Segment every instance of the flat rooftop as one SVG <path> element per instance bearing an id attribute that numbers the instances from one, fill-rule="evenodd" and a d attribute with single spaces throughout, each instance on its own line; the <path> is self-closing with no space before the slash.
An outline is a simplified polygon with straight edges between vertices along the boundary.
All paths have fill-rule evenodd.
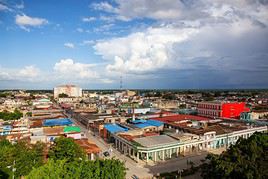
<path id="1" fill-rule="evenodd" d="M 134 141 L 139 143 L 140 144 L 145 147 L 154 147 L 162 145 L 172 144 L 174 143 L 178 143 L 178 140 L 176 140 L 166 135 L 160 135 L 156 136 L 152 136 L 137 138 L 134 139 Z"/>

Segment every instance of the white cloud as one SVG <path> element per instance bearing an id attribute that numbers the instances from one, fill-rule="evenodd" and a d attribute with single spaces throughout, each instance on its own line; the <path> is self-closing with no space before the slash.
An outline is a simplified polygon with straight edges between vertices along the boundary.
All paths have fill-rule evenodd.
<path id="1" fill-rule="evenodd" d="M 81 80 L 98 78 L 98 74 L 94 71 L 91 68 L 95 66 L 95 64 L 87 64 L 75 62 L 74 61 L 73 59 L 62 59 L 54 65 L 54 70 L 58 75 L 58 77 L 65 79 L 79 79 Z"/>
<path id="2" fill-rule="evenodd" d="M 0 80 L 11 80 L 28 81 L 37 81 L 39 78 L 41 73 L 40 69 L 34 66 L 35 65 L 29 65 L 31 66 L 26 66 L 20 69 L 10 68 L 2 68 L 0 65 L 0 72 L 1 70 L 0 76 Z"/>
<path id="3" fill-rule="evenodd" d="M 22 15 L 16 15 L 15 19 L 15 23 L 21 27 L 23 29 L 27 31 L 29 31 L 29 28 L 26 27 L 38 27 L 49 23 L 48 22 L 47 20 L 43 18 L 31 17 L 24 14 Z"/>
<path id="4" fill-rule="evenodd" d="M 92 6 L 95 10 L 101 10 L 109 12 L 113 12 L 117 9 L 115 8 L 110 4 L 107 2 L 101 2 L 99 3 L 93 3 Z"/>
<path id="5" fill-rule="evenodd" d="M 18 74 L 20 77 L 27 78 L 33 78 L 37 77 L 40 73 L 40 70 L 34 66 L 32 65 L 30 66 L 25 66 L 23 69 L 19 70 Z"/>
<path id="6" fill-rule="evenodd" d="M 267 29 L 268 23 L 268 3 L 243 0 L 225 1 L 204 0 L 196 1 L 188 1 L 166 0 L 161 1 L 153 0 L 136 0 L 130 1 L 120 0 L 116 0 L 114 6 L 106 2 L 93 4 L 94 9 L 105 11 L 110 13 L 107 19 L 128 20 L 146 18 L 157 20 L 154 26 L 137 32 L 133 32 L 125 37 L 119 37 L 98 41 L 94 47 L 97 54 L 101 55 L 103 59 L 109 60 L 106 70 L 116 72 L 122 71 L 130 73 L 147 73 L 156 69 L 183 68 L 186 59 L 190 64 L 191 60 L 197 58 L 207 58 L 211 59 L 217 57 L 218 55 L 214 47 L 229 40 L 238 41 L 247 34 L 251 34 Z M 96 30 L 101 31 L 101 29 L 94 29 Z M 103 16 L 104 21 L 106 16 Z"/>
<path id="7" fill-rule="evenodd" d="M 152 71 L 153 70 L 173 65 L 173 46 L 174 44 L 183 42 L 187 40 L 198 32 L 198 29 L 188 28 L 181 29 L 170 26 L 164 26 L 157 28 L 149 28 L 144 32 L 137 32 L 125 37 L 120 38 L 116 38 L 109 40 L 97 42 L 94 48 L 99 55 L 108 60 L 114 60 L 114 63 L 107 66 L 108 71 L 126 71 L 135 73 Z"/>
<path id="8" fill-rule="evenodd" d="M 84 22 L 91 22 L 96 20 L 96 18 L 94 17 L 83 17 L 82 20 Z"/>
<path id="9" fill-rule="evenodd" d="M 68 48 L 73 48 L 71 49 L 75 48 L 75 45 L 73 43 L 67 42 L 69 43 L 64 43 L 64 46 Z"/>
<path id="10" fill-rule="evenodd" d="M 268 17 L 268 7 L 266 2 L 261 1 L 239 0 L 228 1 L 220 0 L 217 1 L 213 0 L 185 1 L 173 0 L 133 0 L 129 1 L 121 0 L 115 0 L 114 6 L 106 2 L 95 3 L 92 5 L 94 9 L 109 12 L 114 19 L 126 21 L 134 19 L 148 18 L 166 22 L 169 21 L 175 22 L 182 21 L 196 21 L 194 20 L 202 21 L 202 23 L 222 22 L 226 20 L 230 21 L 235 20 L 236 16 L 250 19 L 253 21 L 259 21 L 259 22 L 267 25 Z"/>
<path id="11" fill-rule="evenodd" d="M 108 31 L 116 24 L 111 24 L 113 23 L 109 24 L 105 24 L 99 27 L 93 29 L 94 32 L 103 32 Z"/>
<path id="12" fill-rule="evenodd" d="M 108 22 L 112 22 L 115 21 L 116 17 L 114 16 L 109 16 L 101 15 L 99 18 L 100 20 Z"/>

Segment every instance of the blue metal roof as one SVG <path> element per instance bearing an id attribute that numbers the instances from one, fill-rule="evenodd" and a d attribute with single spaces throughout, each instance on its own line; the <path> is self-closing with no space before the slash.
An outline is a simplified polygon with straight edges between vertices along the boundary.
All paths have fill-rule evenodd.
<path id="1" fill-rule="evenodd" d="M 131 121 L 131 123 L 136 124 L 141 123 L 145 123 L 147 121 L 143 119 L 136 119 L 133 121 Z"/>
<path id="2" fill-rule="evenodd" d="M 126 131 L 128 131 L 128 129 L 120 126 L 116 124 L 105 124 L 104 127 L 105 128 L 111 133 L 121 132 Z"/>
<path id="3" fill-rule="evenodd" d="M 59 119 L 48 119 L 43 122 L 43 126 L 64 126 L 73 124 L 72 120 L 68 118 L 63 118 Z"/>
<path id="4" fill-rule="evenodd" d="M 160 126 L 164 125 L 164 123 L 160 121 L 154 120 L 147 120 L 147 123 L 151 124 L 151 125 L 159 127 Z"/>
<path id="5" fill-rule="evenodd" d="M 163 122 L 158 121 L 154 120 L 137 120 L 139 121 L 135 120 L 136 121 L 137 121 L 134 125 L 139 128 L 144 128 L 150 126 L 154 126 L 158 127 L 163 125 Z M 133 120 L 132 122 L 134 122 Z"/>
<path id="6" fill-rule="evenodd" d="M 135 124 L 136 127 L 140 128 L 144 128 L 150 126 L 154 126 L 147 123 L 138 123 L 140 124 Z"/>

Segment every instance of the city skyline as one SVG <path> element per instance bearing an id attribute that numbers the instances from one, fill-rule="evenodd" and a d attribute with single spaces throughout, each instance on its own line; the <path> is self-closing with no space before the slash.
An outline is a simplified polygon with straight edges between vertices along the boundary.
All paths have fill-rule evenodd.
<path id="1" fill-rule="evenodd" d="M 132 89 L 146 89 L 151 88 L 168 89 L 179 88 L 183 89 L 240 88 L 268 88 L 268 83 L 268 28 L 268 3 L 264 1 L 239 0 L 229 1 L 221 1 L 203 0 L 199 1 L 169 0 L 160 1 L 144 0 L 124 1 L 126 0 L 78 1 L 72 0 L 68 1 L 14 0 L 10 1 L 0 0 L 0 89 L 51 89 L 55 86 L 69 83 L 78 85 L 85 89 L 115 89 L 120 87 L 120 75 L 123 80 L 123 88 Z"/>

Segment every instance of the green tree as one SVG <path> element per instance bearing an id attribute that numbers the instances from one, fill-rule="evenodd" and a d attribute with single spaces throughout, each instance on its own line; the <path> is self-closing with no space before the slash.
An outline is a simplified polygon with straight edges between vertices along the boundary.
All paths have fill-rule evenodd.
<path id="1" fill-rule="evenodd" d="M 1 140 L 0 143 L 0 175 L 2 175 L 0 178 L 8 178 L 8 176 L 12 176 L 13 174 L 12 169 L 15 168 L 16 170 L 14 173 L 15 177 L 25 176 L 26 175 L 31 171 L 33 167 L 38 167 L 42 165 L 43 165 L 43 154 L 44 146 L 42 143 L 38 143 L 34 145 L 29 145 L 25 142 L 19 142 L 15 144 L 11 144 L 9 141 L 5 140 Z"/>
<path id="2" fill-rule="evenodd" d="M 65 159 L 68 161 L 72 161 L 79 158 L 84 159 L 85 157 L 85 153 L 81 147 L 73 141 L 75 140 L 71 138 L 60 137 L 60 138 L 55 139 L 54 144 L 49 151 L 49 158 L 51 158 L 55 160 L 60 160 Z"/>
<path id="3" fill-rule="evenodd" d="M 60 93 L 62 94 L 59 94 L 59 98 L 64 98 L 68 97 L 68 95 L 64 93 Z"/>
<path id="4" fill-rule="evenodd" d="M 207 160 L 203 165 L 202 170 L 202 174 L 203 178 L 207 179 L 214 178 L 228 178 L 251 179 L 257 179 L 268 178 L 268 135 L 261 133 L 254 133 L 250 138 L 246 139 L 241 139 L 241 138 L 237 141 L 236 145 L 232 145 L 228 150 L 220 155 L 207 155 Z"/>
<path id="5" fill-rule="evenodd" d="M 89 179 L 101 179 L 105 178 L 114 179 L 124 179 L 126 174 L 126 169 L 124 165 L 121 161 L 113 159 L 105 160 L 88 161 L 84 160 L 78 160 L 70 162 L 66 161 L 65 159 L 63 160 L 56 160 L 50 159 L 45 165 L 38 168 L 33 169 L 26 178 L 29 179 L 37 179 L 35 178 L 44 179 L 57 178 L 74 179 L 72 178 L 78 179 L 82 178 Z"/>
<path id="6" fill-rule="evenodd" d="M 12 114 L 12 112 L 8 112 L 6 111 L 0 112 L 0 119 L 2 119 L 6 121 L 9 120 L 15 120 L 19 119 L 24 115 L 17 109 L 16 108 Z"/>

